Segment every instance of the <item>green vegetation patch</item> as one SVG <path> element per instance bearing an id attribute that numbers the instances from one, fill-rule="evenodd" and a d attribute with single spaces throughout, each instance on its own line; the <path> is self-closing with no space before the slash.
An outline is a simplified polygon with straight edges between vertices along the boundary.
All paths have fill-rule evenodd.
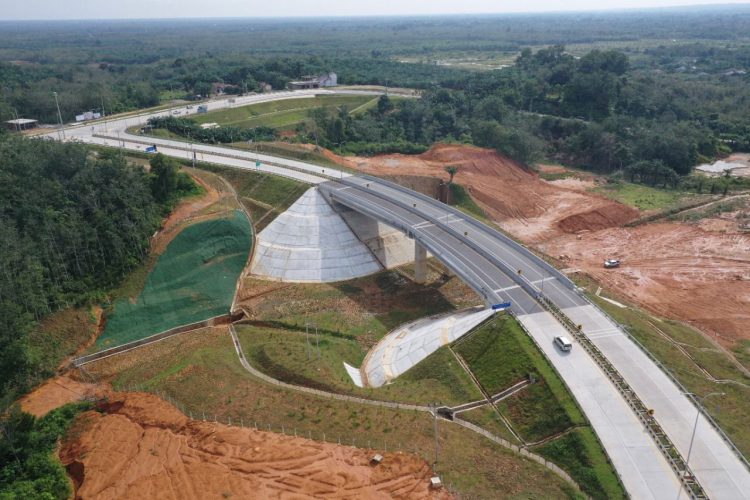
<path id="1" fill-rule="evenodd" d="M 600 499 L 606 499 L 625 498 L 625 494 L 606 456 L 603 452 L 595 435 L 590 428 L 578 428 L 533 450 L 555 463 L 568 472 L 578 483 L 585 492 L 593 498 Z"/>
<path id="2" fill-rule="evenodd" d="M 0 499 L 18 499 L 22 498 L 35 499 L 65 500 L 71 496 L 70 481 L 55 452 L 58 442 L 65 434 L 76 415 L 90 408 L 90 403 L 67 404 L 52 411 L 40 419 L 23 412 L 16 406 L 1 417 L 0 424 L 3 431 L 0 435 Z"/>
<path id="3" fill-rule="evenodd" d="M 230 307 L 237 280 L 247 260 L 251 246 L 251 227 L 243 212 L 237 210 L 232 219 L 218 219 L 196 224 L 185 229 L 171 242 L 166 250 L 159 258 L 153 270 L 148 276 L 144 289 L 135 301 L 124 298 L 116 301 L 108 318 L 106 329 L 96 342 L 96 348 L 108 348 L 146 337 L 177 326 L 198 321 L 228 312 Z"/>
<path id="4" fill-rule="evenodd" d="M 423 404 L 433 401 L 439 401 L 444 404 L 458 404 L 483 398 L 480 393 L 448 349 L 442 348 L 432 354 L 391 384 L 377 389 L 356 387 L 344 368 L 344 361 L 356 367 L 361 364 L 367 351 L 356 339 L 334 336 L 327 332 L 315 335 L 315 328 L 308 337 L 303 328 L 296 330 L 271 329 L 249 325 L 241 325 L 236 328 L 248 358 L 255 367 L 274 378 L 293 384 L 334 392 L 350 394 L 373 399 Z"/>
<path id="5" fill-rule="evenodd" d="M 667 189 L 661 189 L 639 184 L 617 181 L 593 189 L 592 191 L 624 204 L 643 210 L 658 210 L 665 209 L 676 204 L 688 195 L 684 192 Z"/>
<path id="6" fill-rule="evenodd" d="M 285 128 L 307 120 L 309 110 L 322 107 L 333 107 L 346 106 L 351 109 L 355 109 L 371 101 L 374 97 L 366 95 L 341 96 L 337 95 L 320 95 L 310 98 L 298 98 L 267 102 L 245 106 L 214 111 L 192 117 L 192 120 L 198 123 L 216 123 L 220 125 L 231 125 L 243 128 L 254 128 L 263 126 L 275 128 Z"/>
<path id="7" fill-rule="evenodd" d="M 229 182 L 236 191 L 241 201 L 251 216 L 256 230 L 260 231 L 278 215 L 284 211 L 296 201 L 310 186 L 304 183 L 290 179 L 274 175 L 227 167 L 222 167 L 209 164 L 199 164 L 199 168 L 213 172 L 219 175 Z"/>
<path id="8" fill-rule="evenodd" d="M 451 196 L 453 205 L 463 211 L 480 219 L 486 219 L 486 215 L 483 209 L 477 204 L 464 187 L 458 184 L 452 183 L 450 185 Z"/>

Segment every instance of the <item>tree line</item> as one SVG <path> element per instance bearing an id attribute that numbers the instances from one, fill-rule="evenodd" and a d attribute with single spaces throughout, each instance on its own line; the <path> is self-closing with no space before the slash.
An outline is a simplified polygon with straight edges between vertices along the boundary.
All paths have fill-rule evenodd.
<path id="1" fill-rule="evenodd" d="M 670 80 L 659 79 L 631 68 L 628 57 L 623 52 L 594 50 L 581 57 L 573 57 L 561 45 L 535 51 L 523 50 L 513 67 L 500 71 L 469 74 L 450 88 L 433 87 L 422 92 L 422 98 L 394 102 L 384 96 L 375 108 L 355 117 L 342 110 L 317 110 L 310 115 L 315 125 L 302 131 L 309 141 L 315 138 L 324 145 L 345 153 L 372 154 L 383 152 L 414 152 L 439 141 L 468 142 L 495 149 L 521 162 L 528 163 L 543 158 L 602 173 L 625 172 L 634 180 L 655 185 L 673 185 L 698 163 L 730 151 L 750 149 L 750 124 L 736 113 L 750 107 L 750 91 L 745 87 L 733 95 L 734 109 L 728 109 L 729 94 L 707 84 L 691 86 Z"/>
<path id="2" fill-rule="evenodd" d="M 152 173 L 128 164 L 119 153 L 94 153 L 82 145 L 24 138 L 5 135 L 0 137 L 0 278 L 0 411 L 35 382 L 51 375 L 50 367 L 42 366 L 40 357 L 29 341 L 29 333 L 39 319 L 59 309 L 104 300 L 106 292 L 143 260 L 149 250 L 149 239 L 180 195 L 197 189 L 190 178 L 177 172 L 177 163 L 160 156 L 153 159 Z"/>

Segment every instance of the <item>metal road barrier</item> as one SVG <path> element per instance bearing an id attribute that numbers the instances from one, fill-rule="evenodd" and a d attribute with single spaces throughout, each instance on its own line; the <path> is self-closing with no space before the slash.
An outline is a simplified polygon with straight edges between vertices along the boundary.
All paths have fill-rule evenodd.
<path id="1" fill-rule="evenodd" d="M 684 486 L 692 499 L 708 499 L 707 495 L 683 457 L 657 421 L 653 416 L 653 412 L 649 410 L 635 392 L 604 355 L 582 331 L 578 329 L 568 317 L 562 313 L 559 308 L 546 297 L 542 297 L 540 301 L 551 314 L 578 340 L 580 345 L 586 350 L 614 385 L 642 423 Z"/>

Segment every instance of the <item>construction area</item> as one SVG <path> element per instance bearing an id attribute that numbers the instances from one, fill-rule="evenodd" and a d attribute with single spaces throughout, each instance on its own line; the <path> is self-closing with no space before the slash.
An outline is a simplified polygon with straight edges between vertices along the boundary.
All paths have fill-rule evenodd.
<path id="1" fill-rule="evenodd" d="M 610 290 L 656 314 L 688 322 L 730 347 L 750 338 L 746 325 L 750 319 L 750 298 L 746 295 L 750 275 L 750 235 L 738 227 L 735 216 L 749 209 L 741 207 L 714 217 L 703 218 L 694 223 L 657 222 L 627 227 L 643 214 L 637 209 L 603 196 L 596 191 L 600 181 L 590 174 L 564 176 L 567 171 L 559 167 L 542 167 L 542 173 L 558 178 L 549 181 L 492 151 L 464 145 L 437 145 L 422 155 L 386 155 L 370 158 L 340 158 L 329 155 L 348 167 L 374 175 L 404 177 L 404 185 L 425 186 L 418 178 L 444 178 L 446 164 L 458 166 L 456 181 L 463 186 L 491 221 L 521 241 L 555 259 L 561 268 L 573 270 L 592 276 Z M 606 258 L 621 257 L 624 264 L 614 272 L 604 271 L 602 264 Z"/>
<path id="2" fill-rule="evenodd" d="M 154 241 L 162 250 L 137 295 L 116 301 L 95 349 L 105 349 L 235 309 L 245 317 L 229 327 L 202 328 L 122 355 L 86 364 L 71 384 L 94 383 L 83 390 L 108 391 L 104 382 L 124 391 L 109 396 L 114 402 L 79 420 L 78 440 L 64 445 L 61 454 L 79 492 L 95 496 L 112 487 L 121 496 L 175 490 L 169 484 L 183 477 L 181 496 L 194 497 L 193 487 L 210 475 L 221 480 L 209 484 L 217 494 L 333 495 L 352 490 L 357 496 L 450 497 L 448 490 L 429 488 L 435 473 L 464 491 L 473 492 L 461 469 L 475 460 L 453 452 L 440 463 L 437 450 L 459 434 L 438 432 L 438 417 L 466 432 L 484 436 L 510 456 L 524 455 L 537 464 L 521 474 L 555 476 L 550 488 L 569 487 L 595 497 L 618 497 L 627 492 L 654 497 L 700 486 L 693 482 L 680 483 L 676 471 L 655 448 L 630 403 L 610 396 L 613 388 L 594 353 L 631 342 L 615 324 L 581 299 L 557 308 L 524 302 L 524 292 L 549 286 L 548 294 L 567 300 L 556 287 L 566 281 L 525 270 L 527 284 L 492 277 L 492 293 L 514 299 L 491 309 L 457 262 L 449 260 L 421 229 L 445 223 L 467 237 L 475 228 L 448 211 L 413 223 L 407 231 L 389 226 L 338 195 L 361 189 L 364 199 L 377 197 L 351 179 L 309 188 L 295 181 L 269 181 L 267 176 L 223 172 L 225 188 L 208 192 L 213 201 L 182 214 L 192 222 L 164 226 L 171 237 Z M 657 315 L 680 317 L 688 293 L 712 283 L 733 295 L 717 263 L 734 266 L 738 292 L 715 327 L 728 337 L 727 347 L 742 339 L 742 330 L 726 327 L 746 321 L 742 282 L 748 280 L 748 240 L 731 224 L 708 217 L 696 223 L 638 221 L 650 214 L 601 194 L 598 178 L 543 167 L 540 175 L 486 149 L 441 144 L 418 156 L 389 155 L 370 158 L 340 158 L 322 153 L 352 169 L 390 178 L 435 198 L 447 165 L 457 165 L 456 186 L 447 183 L 448 195 L 462 209 L 486 218 L 527 244 L 550 255 L 575 280 L 592 279 L 619 292 L 615 298 L 594 296 L 626 308 L 615 299 L 639 303 L 652 293 L 647 309 Z M 675 277 L 685 263 L 676 258 L 670 267 L 648 255 L 658 247 L 670 255 L 706 253 L 704 272 L 694 259 L 685 274 Z M 371 455 L 396 439 L 402 451 L 408 425 L 414 425 L 414 448 L 410 454 L 383 454 L 374 468 Z M 112 449 L 101 443 L 137 430 L 140 439 L 119 438 L 131 452 L 111 462 Z M 572 335 L 578 347 L 562 354 L 552 341 L 555 335 Z M 690 321 L 704 330 L 713 323 L 708 310 L 697 309 Z M 137 461 L 163 471 L 145 480 L 146 469 L 129 467 Z M 248 212 L 263 222 L 254 242 Z M 287 435 L 283 437 L 258 430 L 258 420 Z M 649 400 L 650 408 L 672 408 L 670 401 Z M 435 459 L 431 466 L 424 460 L 435 438 Z M 181 452 L 140 456 L 157 447 Z M 622 265 L 604 270 L 603 261 L 617 257 Z M 419 197 L 407 193 L 408 208 L 423 203 Z M 714 465 L 709 461 L 694 465 L 702 473 Z M 573 322 L 586 326 L 586 336 L 574 331 Z M 321 462 L 329 468 L 339 480 L 322 473 Z M 659 289 L 660 279 L 680 281 Z M 173 401 L 176 408 L 145 392 Z M 37 402 L 60 398 L 36 395 Z M 649 242 L 664 238 L 663 248 Z M 640 383 L 638 370 L 628 377 Z M 500 312 L 513 306 L 513 317 Z M 628 281 L 638 293 L 628 295 Z M 115 478 L 111 470 L 128 472 Z"/>

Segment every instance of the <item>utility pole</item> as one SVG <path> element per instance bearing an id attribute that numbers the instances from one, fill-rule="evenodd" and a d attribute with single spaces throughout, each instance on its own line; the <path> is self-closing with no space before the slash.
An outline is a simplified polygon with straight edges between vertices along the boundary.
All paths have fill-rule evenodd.
<path id="1" fill-rule="evenodd" d="M 685 462 L 686 469 L 689 468 L 689 462 L 693 446 L 699 419 L 701 412 L 699 408 L 696 408 L 696 416 L 692 433 L 688 451 Z M 685 393 L 691 396 L 698 401 L 699 399 L 701 406 L 707 398 L 714 396 L 723 396 L 726 394 L 722 392 L 713 392 L 701 397 L 700 397 L 693 393 Z M 682 487 L 678 491 L 677 500 L 679 500 L 682 492 Z"/>
<path id="2" fill-rule="evenodd" d="M 434 418 L 434 425 L 435 447 L 435 464 L 439 463 L 438 462 L 439 456 L 439 448 L 438 419 L 438 415 L 437 410 L 439 405 L 440 404 L 436 402 L 431 404 L 433 414 Z"/>
<path id="3" fill-rule="evenodd" d="M 58 95 L 56 91 L 53 92 L 53 93 L 57 109 L 58 116 L 60 128 L 61 134 L 62 132 L 61 139 L 63 142 L 65 139 L 65 132 L 63 128 L 63 123 L 61 115 L 61 113 L 58 100 Z M 59 134 L 60 136 L 60 131 Z"/>

